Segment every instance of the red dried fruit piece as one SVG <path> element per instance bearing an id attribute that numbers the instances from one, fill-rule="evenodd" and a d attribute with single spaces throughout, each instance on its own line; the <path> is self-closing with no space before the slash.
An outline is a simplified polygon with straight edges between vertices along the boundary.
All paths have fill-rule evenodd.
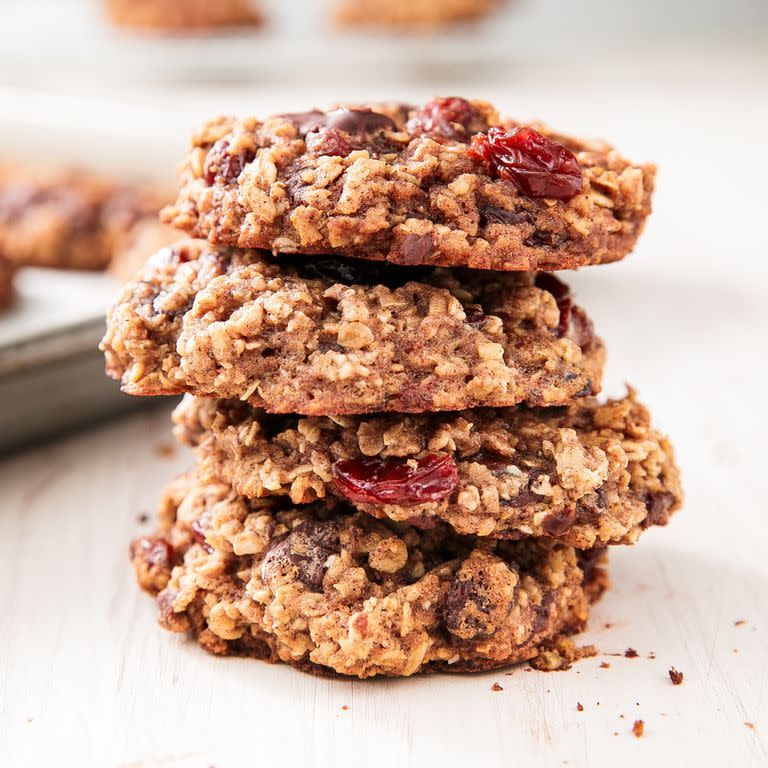
<path id="1" fill-rule="evenodd" d="M 456 464 L 451 457 L 428 454 L 417 460 L 387 459 L 357 459 L 338 461 L 333 467 L 333 476 L 336 487 L 341 494 L 352 501 L 360 503 L 380 503 L 412 506 L 427 502 L 442 500 L 451 494 L 458 484 L 458 473 Z"/>
<path id="2" fill-rule="evenodd" d="M 558 303 L 563 299 L 570 297 L 570 288 L 553 274 L 546 272 L 541 272 L 536 275 L 535 282 L 535 286 L 550 293 Z"/>
<path id="3" fill-rule="evenodd" d="M 307 150 L 316 154 L 330 157 L 337 156 L 345 157 L 350 154 L 354 147 L 347 141 L 339 130 L 333 128 L 321 127 L 317 131 L 313 131 L 308 134 L 306 138 Z"/>
<path id="4" fill-rule="evenodd" d="M 560 312 L 560 319 L 554 334 L 559 338 L 567 337 L 583 349 L 589 346 L 594 339 L 594 327 L 591 320 L 583 309 L 573 303 L 569 287 L 552 274 L 543 272 L 536 275 L 535 282 L 537 287 L 548 292 L 554 297 Z"/>
<path id="5" fill-rule="evenodd" d="M 232 154 L 229 150 L 231 143 L 229 137 L 223 137 L 214 144 L 206 156 L 203 169 L 203 177 L 208 185 L 212 185 L 220 179 L 228 183 L 235 180 L 240 174 L 246 165 L 254 159 L 255 155 L 253 150 Z"/>
<path id="6" fill-rule="evenodd" d="M 169 541 L 161 537 L 142 537 L 134 541 L 132 548 L 132 557 L 140 556 L 146 562 L 151 566 L 162 568 L 171 568 L 173 564 L 174 554 L 174 550 Z"/>
<path id="7" fill-rule="evenodd" d="M 514 128 L 508 131 L 494 126 L 485 134 L 477 134 L 472 139 L 470 154 L 489 163 L 499 178 L 514 182 L 522 193 L 529 197 L 568 200 L 580 193 L 582 186 L 582 170 L 574 154 L 565 147 L 530 128 Z"/>
<path id="8" fill-rule="evenodd" d="M 477 112 L 473 105 L 466 99 L 455 97 L 439 98 L 430 101 L 418 110 L 408 123 L 407 128 L 410 134 L 414 136 L 424 134 L 435 133 L 450 138 L 465 137 L 469 132 L 469 127 L 472 121 L 477 116 Z"/>
<path id="9" fill-rule="evenodd" d="M 213 548 L 206 542 L 206 529 L 208 526 L 208 518 L 206 514 L 203 514 L 200 518 L 194 521 L 191 525 L 193 536 L 197 543 L 210 554 L 213 552 Z"/>

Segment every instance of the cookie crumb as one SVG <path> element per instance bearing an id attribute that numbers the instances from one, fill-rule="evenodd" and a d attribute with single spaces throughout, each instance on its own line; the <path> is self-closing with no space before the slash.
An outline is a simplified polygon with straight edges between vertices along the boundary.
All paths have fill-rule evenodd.
<path id="1" fill-rule="evenodd" d="M 173 444 L 169 443 L 161 443 L 155 446 L 155 454 L 162 458 L 168 458 L 172 457 L 175 453 L 175 448 Z"/>
<path id="2" fill-rule="evenodd" d="M 581 712 L 585 710 L 584 709 L 583 705 L 579 702 L 577 702 L 577 711 Z"/>
<path id="3" fill-rule="evenodd" d="M 607 669 L 611 667 L 610 663 L 604 661 L 600 663 L 600 668 L 605 669 Z"/>
<path id="4" fill-rule="evenodd" d="M 738 620 L 734 621 L 734 626 L 736 627 L 740 627 L 746 624 L 747 624 L 747 620 L 743 619 Z"/>
<path id="5" fill-rule="evenodd" d="M 570 638 L 562 637 L 541 647 L 537 656 L 530 660 L 530 666 L 539 671 L 564 671 L 570 669 L 574 661 L 597 655 L 597 650 L 594 645 L 576 646 Z"/>
<path id="6" fill-rule="evenodd" d="M 669 669 L 668 673 L 673 685 L 677 686 L 682 684 L 684 679 L 684 673 L 678 670 L 673 666 Z"/>
<path id="7" fill-rule="evenodd" d="M 627 658 L 637 658 L 639 655 L 637 651 L 633 648 L 630 647 L 625 650 L 624 655 Z"/>
<path id="8" fill-rule="evenodd" d="M 349 706 L 347 705 L 342 705 L 341 709 L 344 711 L 345 711 L 349 710 Z"/>
<path id="9" fill-rule="evenodd" d="M 137 522 L 140 524 L 146 524 L 149 520 L 149 515 L 145 513 L 141 513 L 137 518 Z"/>
<path id="10" fill-rule="evenodd" d="M 498 683 L 496 682 L 491 686 L 491 690 L 495 692 L 502 691 L 503 691 L 503 687 Z"/>
<path id="11" fill-rule="evenodd" d="M 749 721 L 745 721 L 744 724 L 746 727 L 753 731 L 756 731 L 756 727 L 754 723 Z"/>
<path id="12" fill-rule="evenodd" d="M 650 652 L 647 657 L 650 660 L 654 660 L 656 659 L 656 655 L 655 652 Z"/>
<path id="13" fill-rule="evenodd" d="M 641 738 L 644 734 L 644 720 L 635 720 L 633 726 L 632 731 L 633 735 L 637 738 Z"/>

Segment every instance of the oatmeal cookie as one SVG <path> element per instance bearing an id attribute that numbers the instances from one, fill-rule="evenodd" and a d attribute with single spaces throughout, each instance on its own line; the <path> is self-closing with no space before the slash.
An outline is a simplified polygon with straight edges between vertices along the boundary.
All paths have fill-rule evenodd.
<path id="1" fill-rule="evenodd" d="M 106 0 L 106 9 L 112 21 L 119 26 L 137 30 L 154 31 L 181 31 L 252 25 L 261 23 L 262 19 L 257 0 Z"/>
<path id="2" fill-rule="evenodd" d="M 376 518 L 388 518 L 428 530 L 438 521 L 447 522 L 457 533 L 513 539 L 550 536 L 577 548 L 634 543 L 646 527 L 665 524 L 682 501 L 678 471 L 670 442 L 651 427 L 650 414 L 631 392 L 626 398 L 602 403 L 590 398 L 568 407 L 483 409 L 404 416 L 396 413 L 373 417 L 310 417 L 269 415 L 237 400 L 220 401 L 186 397 L 174 413 L 177 437 L 196 447 L 203 474 L 229 482 L 238 494 L 252 498 L 285 495 L 296 505 L 335 497 Z"/>
<path id="3" fill-rule="evenodd" d="M 410 526 L 376 521 L 367 515 L 322 505 L 284 509 L 263 501 L 246 501 L 222 483 L 201 484 L 191 475 L 172 486 L 161 508 L 161 529 L 157 536 L 137 538 L 130 551 L 140 585 L 157 596 L 160 623 L 169 630 L 193 633 L 203 648 L 216 654 L 237 654 L 289 663 L 305 669 L 362 677 L 378 675 L 405 676 L 428 670 L 472 671 L 497 668 L 535 657 L 539 647 L 585 627 L 590 599 L 600 594 L 591 584 L 606 584 L 601 554 L 581 559 L 575 549 L 549 539 L 514 542 L 456 536 L 442 525 L 426 534 Z"/>
<path id="4" fill-rule="evenodd" d="M 433 27 L 479 18 L 489 14 L 501 5 L 500 0 L 340 0 L 335 11 L 335 17 L 338 22 L 345 25 L 358 25 L 405 28 L 418 27 L 416 28 Z"/>
<path id="5" fill-rule="evenodd" d="M 159 252 L 126 287 L 108 314 L 107 333 L 102 343 L 110 376 L 122 379 L 123 389 L 131 394 L 151 395 L 187 392 L 203 396 L 236 397 L 271 411 L 318 415 L 388 411 L 420 411 L 527 402 L 538 405 L 561 404 L 599 390 L 604 352 L 585 313 L 571 301 L 567 287 L 553 276 L 405 268 L 354 260 L 283 258 L 276 260 L 264 252 L 224 248 L 190 241 Z"/>
<path id="6" fill-rule="evenodd" d="M 418 109 L 399 105 L 344 108 L 260 119 L 223 117 L 209 122 L 196 134 L 181 173 L 181 188 L 176 204 L 165 209 L 164 219 L 195 237 L 233 246 L 264 248 L 276 252 L 331 253 L 409 265 L 422 264 L 500 270 L 556 270 L 619 260 L 631 250 L 650 212 L 655 166 L 633 164 L 608 145 L 566 137 L 539 125 L 524 125 L 502 120 L 490 104 L 451 98 L 437 99 Z"/>
<path id="7" fill-rule="evenodd" d="M 0 251 L 11 261 L 20 265 L 80 269 L 104 269 L 127 232 L 142 218 L 155 217 L 168 197 L 156 190 L 137 186 L 118 184 L 84 171 L 73 169 L 29 169 L 14 165 L 0 166 Z"/>

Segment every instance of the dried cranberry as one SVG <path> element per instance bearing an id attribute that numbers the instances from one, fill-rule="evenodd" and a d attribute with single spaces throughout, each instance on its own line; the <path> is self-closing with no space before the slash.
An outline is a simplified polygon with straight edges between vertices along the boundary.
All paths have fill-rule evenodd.
<path id="1" fill-rule="evenodd" d="M 560 318 L 554 334 L 559 338 L 566 337 L 583 349 L 588 348 L 594 339 L 594 328 L 591 320 L 583 309 L 573 303 L 569 287 L 552 274 L 543 272 L 538 274 L 535 279 L 535 285 L 553 296 L 560 312 Z"/>
<path id="2" fill-rule="evenodd" d="M 335 484 L 340 493 L 352 501 L 362 503 L 388 503 L 410 506 L 432 501 L 439 501 L 449 496 L 458 484 L 457 465 L 451 457 L 428 454 L 413 462 L 399 459 L 358 459 L 339 461 L 332 467 Z"/>
<path id="3" fill-rule="evenodd" d="M 173 547 L 167 539 L 160 537 L 142 537 L 134 541 L 132 548 L 132 557 L 140 557 L 151 566 L 162 568 L 172 568 L 174 556 L 174 551 Z"/>
<path id="4" fill-rule="evenodd" d="M 579 306 L 574 304 L 571 309 L 569 326 L 566 336 L 581 348 L 586 349 L 591 345 L 594 339 L 594 327 L 592 321 L 583 309 Z"/>
<path id="5" fill-rule="evenodd" d="M 255 152 L 251 150 L 233 154 L 229 150 L 231 140 L 227 137 L 223 137 L 214 144 L 206 156 L 203 171 L 204 179 L 208 185 L 213 185 L 215 181 L 220 179 L 227 183 L 236 179 L 247 164 L 255 158 Z"/>
<path id="6" fill-rule="evenodd" d="M 407 128 L 409 133 L 414 136 L 433 133 L 450 138 L 466 137 L 469 133 L 469 127 L 478 114 L 475 108 L 469 101 L 462 98 L 451 97 L 449 98 L 438 98 L 431 101 L 418 110 L 408 123 Z"/>
<path id="7" fill-rule="evenodd" d="M 553 274 L 546 272 L 541 272 L 536 275 L 535 284 L 537 287 L 550 293 L 558 303 L 563 299 L 570 296 L 570 288 Z"/>
<path id="8" fill-rule="evenodd" d="M 208 526 L 208 522 L 207 515 L 204 514 L 198 519 L 193 522 L 191 526 L 194 538 L 200 546 L 210 554 L 215 550 L 206 542 L 206 529 Z"/>
<path id="9" fill-rule="evenodd" d="M 306 142 L 307 150 L 316 154 L 330 157 L 337 156 L 345 157 L 355 148 L 344 137 L 338 129 L 322 127 L 317 130 L 310 132 L 306 138 Z"/>
<path id="10" fill-rule="evenodd" d="M 474 135 L 469 151 L 474 157 L 488 162 L 500 178 L 514 182 L 524 195 L 534 198 L 549 198 L 568 200 L 580 193 L 582 186 L 582 171 L 574 154 L 565 147 L 530 128 L 514 128 L 508 131 L 494 126 L 485 134 Z"/>

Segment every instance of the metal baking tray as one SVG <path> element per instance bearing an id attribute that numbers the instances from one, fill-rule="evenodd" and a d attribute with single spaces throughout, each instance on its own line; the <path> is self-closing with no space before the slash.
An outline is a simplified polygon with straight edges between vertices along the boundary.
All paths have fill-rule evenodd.
<path id="1" fill-rule="evenodd" d="M 11 308 L 0 315 L 0 454 L 4 454 L 132 410 L 157 403 L 157 398 L 136 398 L 121 393 L 118 383 L 107 378 L 104 373 L 104 356 L 97 348 L 105 326 L 104 313 L 119 286 L 110 278 L 102 274 L 66 273 L 49 270 L 25 269 L 18 274 L 16 300 Z"/>

